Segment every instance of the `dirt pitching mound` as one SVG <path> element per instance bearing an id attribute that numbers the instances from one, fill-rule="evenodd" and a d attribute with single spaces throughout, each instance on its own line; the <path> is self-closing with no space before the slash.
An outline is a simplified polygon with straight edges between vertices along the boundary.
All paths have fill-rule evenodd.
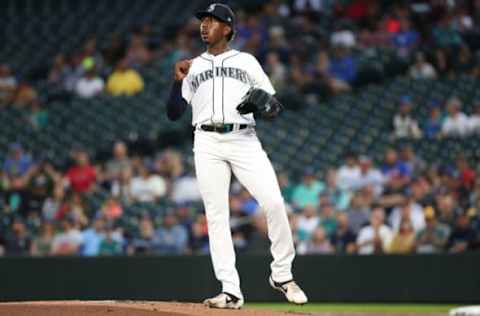
<path id="1" fill-rule="evenodd" d="M 107 301 L 48 301 L 46 302 L 28 302 L 0 303 L 0 315 L 17 316 L 33 315 L 38 316 L 82 316 L 86 315 L 91 316 L 201 316 L 205 315 L 220 316 L 269 316 L 306 315 L 297 313 L 285 313 L 245 309 L 239 310 L 228 310 L 210 309 L 200 304 L 181 303 L 153 302 Z"/>

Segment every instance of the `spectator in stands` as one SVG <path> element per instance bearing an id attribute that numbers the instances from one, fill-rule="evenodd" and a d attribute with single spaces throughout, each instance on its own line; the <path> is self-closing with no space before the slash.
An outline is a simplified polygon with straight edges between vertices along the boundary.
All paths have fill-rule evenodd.
<path id="1" fill-rule="evenodd" d="M 356 235 L 360 230 L 362 228 L 368 224 L 370 216 L 370 208 L 367 201 L 364 197 L 364 193 L 361 191 L 357 191 L 353 196 L 349 207 L 345 212 L 348 218 L 349 226 L 353 233 Z"/>
<path id="2" fill-rule="evenodd" d="M 342 253 L 351 254 L 355 253 L 356 249 L 356 236 L 350 228 L 350 224 L 348 220 L 348 217 L 346 213 L 337 213 L 337 225 L 335 233 L 331 237 L 332 244 L 334 247 L 336 253 Z"/>
<path id="3" fill-rule="evenodd" d="M 462 38 L 459 32 L 453 28 L 450 24 L 450 17 L 446 14 L 433 29 L 432 33 L 434 42 L 436 46 L 443 48 L 456 48 L 460 46 L 463 42 Z"/>
<path id="4" fill-rule="evenodd" d="M 457 206 L 457 203 L 452 193 L 440 195 L 436 195 L 436 204 L 438 211 L 438 221 L 450 227 L 454 227 L 456 222 L 457 214 L 460 212 Z"/>
<path id="5" fill-rule="evenodd" d="M 385 253 L 389 248 L 393 235 L 393 234 L 390 228 L 384 224 L 384 210 L 381 208 L 377 208 L 372 211 L 370 219 L 370 225 L 363 228 L 359 231 L 356 243 L 358 248 L 358 253 L 363 255 L 368 254 L 372 254 Z"/>
<path id="6" fill-rule="evenodd" d="M 450 235 L 447 245 L 447 248 L 450 253 L 457 253 L 464 252 L 471 249 L 475 240 L 476 236 L 475 232 L 470 225 L 470 220 L 467 214 L 460 214 L 457 219 L 455 227 Z"/>
<path id="7" fill-rule="evenodd" d="M 298 216 L 297 223 L 296 227 L 297 233 L 296 239 L 300 242 L 308 240 L 315 229 L 315 228 L 319 226 L 320 222 L 320 218 L 317 213 L 316 207 L 307 204 L 303 209 L 301 214 Z"/>
<path id="8" fill-rule="evenodd" d="M 171 194 L 171 198 L 175 203 L 179 204 L 189 202 L 198 202 L 202 201 L 198 185 L 198 182 L 195 176 L 191 174 L 184 174 L 184 175 L 175 179 L 172 184 Z"/>
<path id="9" fill-rule="evenodd" d="M 389 247 L 388 252 L 394 254 L 409 254 L 414 252 L 415 248 L 415 233 L 412 226 L 410 219 L 402 218 L 398 231 L 395 234 Z"/>
<path id="10" fill-rule="evenodd" d="M 440 104 L 435 100 L 431 102 L 429 116 L 427 120 L 423 129 L 423 133 L 426 137 L 431 139 L 434 138 L 439 138 L 441 134 L 441 131 L 443 123 L 443 119 L 442 114 L 440 108 Z"/>
<path id="11" fill-rule="evenodd" d="M 138 236 L 135 236 L 128 246 L 127 251 L 128 254 L 151 254 L 153 251 L 154 243 L 155 229 L 154 224 L 150 216 L 145 213 L 140 219 L 138 226 L 139 226 L 139 231 Z"/>
<path id="12" fill-rule="evenodd" d="M 439 253 L 444 251 L 448 239 L 450 230 L 448 226 L 438 222 L 436 217 L 434 208 L 431 206 L 427 206 L 424 210 L 426 223 L 426 227 L 417 234 L 416 249 L 417 253 Z"/>
<path id="13" fill-rule="evenodd" d="M 342 189 L 337 185 L 337 173 L 335 169 L 328 169 L 326 176 L 326 183 L 325 190 L 320 194 L 326 197 L 331 204 L 332 202 L 336 209 L 341 211 L 345 210 L 348 206 L 350 201 L 351 195 L 349 191 Z"/>
<path id="14" fill-rule="evenodd" d="M 457 170 L 456 169 L 458 183 L 457 192 L 458 199 L 461 201 L 469 198 L 470 194 L 474 187 L 476 180 L 476 174 L 475 170 L 471 168 L 467 158 L 463 155 L 459 155 L 456 160 L 456 164 Z"/>
<path id="15" fill-rule="evenodd" d="M 105 233 L 105 237 L 101 240 L 99 247 L 99 255 L 104 256 L 108 256 L 119 255 L 123 252 L 121 240 L 120 242 L 117 237 L 116 239 L 115 236 L 115 232 L 112 226 L 111 225 L 107 225 Z"/>
<path id="16" fill-rule="evenodd" d="M 307 254 L 325 254 L 334 253 L 335 249 L 328 238 L 325 229 L 322 227 L 317 227 L 313 232 L 310 239 L 300 244 L 297 249 L 297 252 L 302 255 Z"/>
<path id="17" fill-rule="evenodd" d="M 394 136 L 396 138 L 421 138 L 421 130 L 419 129 L 417 121 L 413 117 L 411 113 L 413 106 L 412 101 L 410 96 L 403 96 L 400 101 L 398 114 L 397 112 L 393 118 Z"/>
<path id="18" fill-rule="evenodd" d="M 468 127 L 469 125 L 469 133 L 476 135 L 480 135 L 480 98 L 479 100 L 475 100 L 473 108 L 473 112 L 469 118 Z"/>
<path id="19" fill-rule="evenodd" d="M 402 58 L 408 58 L 413 50 L 415 50 L 419 43 L 420 37 L 419 33 L 416 30 L 412 29 L 410 20 L 406 17 L 401 17 L 399 21 L 400 23 L 400 30 L 393 35 L 392 42 L 393 46 L 396 50 L 397 55 Z"/>
<path id="20" fill-rule="evenodd" d="M 112 197 L 110 197 L 106 199 L 98 212 L 97 216 L 102 217 L 106 220 L 111 223 L 115 221 L 117 219 L 122 216 L 123 212 L 123 210 L 122 206 L 119 202 L 119 201 Z"/>
<path id="21" fill-rule="evenodd" d="M 336 84 L 335 86 L 340 88 L 332 91 L 334 94 L 350 90 L 355 81 L 357 77 L 357 61 L 355 57 L 351 54 L 347 48 L 342 47 L 338 47 L 334 49 L 333 55 L 330 59 L 328 72 L 331 77 L 341 84 Z"/>
<path id="22" fill-rule="evenodd" d="M 39 214 L 42 213 L 43 202 L 50 196 L 52 196 L 54 186 L 61 180 L 61 176 L 48 161 L 41 161 L 27 172 L 24 180 L 28 183 L 27 187 L 28 193 L 28 207 L 30 212 L 34 212 Z"/>
<path id="23" fill-rule="evenodd" d="M 468 117 L 461 111 L 462 104 L 459 98 L 455 97 L 451 97 L 447 102 L 447 107 L 448 115 L 444 121 L 442 127 L 442 135 L 448 137 L 464 137 L 469 131 L 468 121 Z"/>
<path id="24" fill-rule="evenodd" d="M 109 77 L 107 83 L 107 91 L 114 96 L 125 95 L 130 96 L 135 95 L 144 90 L 144 83 L 142 78 L 138 72 L 132 68 L 128 68 L 128 62 L 126 59 L 122 59 L 117 65 L 113 73 Z"/>
<path id="25" fill-rule="evenodd" d="M 139 169 L 139 175 L 135 177 L 131 180 L 130 187 L 130 194 L 134 201 L 145 202 L 153 202 L 166 195 L 167 185 L 165 181 L 161 176 L 153 174 L 147 167 L 142 165 Z"/>
<path id="26" fill-rule="evenodd" d="M 48 122 L 48 111 L 38 99 L 35 99 L 31 104 L 31 111 L 29 117 L 29 122 L 34 130 L 39 130 L 43 129 L 47 126 Z"/>
<path id="27" fill-rule="evenodd" d="M 337 171 L 337 184 L 341 189 L 348 190 L 356 189 L 356 185 L 359 181 L 361 172 L 358 163 L 357 156 L 351 152 L 346 153 L 344 158 L 345 162 Z"/>
<path id="28" fill-rule="evenodd" d="M 5 254 L 11 256 L 15 256 L 28 255 L 31 244 L 31 238 L 24 222 L 20 217 L 16 217 L 13 221 L 11 225 L 11 230 L 7 233 L 5 237 L 4 244 Z"/>
<path id="29" fill-rule="evenodd" d="M 81 255 L 86 256 L 98 256 L 100 249 L 100 245 L 104 237 L 105 220 L 101 216 L 97 216 L 93 221 L 93 225 L 89 227 L 82 231 L 82 238 Z"/>
<path id="30" fill-rule="evenodd" d="M 312 168 L 308 168 L 304 171 L 302 183 L 297 185 L 294 190 L 292 196 L 292 203 L 295 208 L 301 209 L 308 205 L 315 207 L 318 205 L 318 199 L 319 195 L 325 188 L 324 183 L 316 179 L 315 173 Z"/>
<path id="31" fill-rule="evenodd" d="M 46 256 L 51 255 L 53 238 L 55 233 L 55 229 L 53 223 L 46 221 L 42 223 L 40 235 L 36 236 L 33 240 L 31 244 L 30 251 L 30 255 L 35 256 Z"/>
<path id="32" fill-rule="evenodd" d="M 86 41 L 81 52 L 77 54 L 76 58 L 79 62 L 77 69 L 81 76 L 85 71 L 89 71 L 85 67 L 84 62 L 89 59 L 95 66 L 97 71 L 101 72 L 104 66 L 104 62 L 103 57 L 99 51 L 97 47 L 97 39 L 94 35 Z"/>
<path id="33" fill-rule="evenodd" d="M 105 181 L 110 181 L 117 180 L 121 178 L 121 174 L 123 170 L 130 169 L 132 166 L 130 158 L 129 158 L 127 145 L 122 141 L 116 141 L 113 146 L 112 154 L 113 158 L 107 161 L 106 167 L 106 171 L 103 177 Z"/>
<path id="34" fill-rule="evenodd" d="M 409 174 L 415 176 L 419 175 L 424 172 L 426 168 L 426 164 L 424 160 L 416 154 L 412 146 L 410 145 L 405 145 L 400 148 L 399 153 L 399 161 L 406 165 Z"/>
<path id="35" fill-rule="evenodd" d="M 17 88 L 17 81 L 11 70 L 9 66 L 4 64 L 0 64 L 0 108 L 5 105 L 9 104 L 12 100 L 14 95 Z"/>
<path id="36" fill-rule="evenodd" d="M 82 235 L 77 225 L 73 219 L 68 217 L 61 221 L 62 231 L 55 234 L 52 243 L 52 255 L 74 255 L 78 254 L 81 245 L 83 241 Z"/>
<path id="37" fill-rule="evenodd" d="M 145 42 L 145 38 L 143 37 L 141 33 L 134 33 L 131 38 L 129 47 L 127 49 L 125 58 L 127 59 L 129 65 L 135 68 L 143 67 L 144 66 L 151 62 L 153 58 L 153 54 L 147 46 Z"/>
<path id="38" fill-rule="evenodd" d="M 401 227 L 401 223 L 405 220 L 410 221 L 413 228 L 415 232 L 419 232 L 420 230 L 424 229 L 425 225 L 425 219 L 423 211 L 423 208 L 410 197 L 407 197 L 403 203 L 399 206 L 394 208 L 391 213 L 389 219 L 390 224 L 394 231 L 398 231 Z"/>
<path id="39" fill-rule="evenodd" d="M 209 252 L 208 226 L 205 214 L 199 214 L 196 218 L 192 225 L 191 246 L 193 253 L 206 254 Z"/>
<path id="40" fill-rule="evenodd" d="M 155 252 L 159 254 L 182 254 L 186 253 L 188 244 L 188 234 L 186 230 L 183 226 L 177 224 L 177 218 L 172 214 L 167 213 L 163 218 L 163 225 L 156 230 L 153 241 Z"/>
<path id="41" fill-rule="evenodd" d="M 375 197 L 378 197 L 382 194 L 383 190 L 384 176 L 380 170 L 372 166 L 373 163 L 370 157 L 366 156 L 360 156 L 359 161 L 360 175 L 356 181 L 352 183 L 353 190 L 359 190 L 367 187 L 371 187 L 373 191 Z"/>
<path id="42" fill-rule="evenodd" d="M 344 25 L 340 24 L 335 31 L 332 32 L 330 38 L 330 43 L 332 47 L 341 47 L 349 49 L 353 49 L 356 45 L 356 38 L 354 33 Z"/>
<path id="43" fill-rule="evenodd" d="M 155 162 L 155 170 L 158 174 L 167 179 L 173 181 L 184 173 L 184 169 L 182 161 L 182 157 L 179 152 L 171 149 L 167 149 L 157 156 Z"/>
<path id="44" fill-rule="evenodd" d="M 459 50 L 458 53 L 458 57 L 454 59 L 452 67 L 453 67 L 453 71 L 457 74 L 472 74 L 475 67 L 475 62 L 471 52 L 468 46 L 466 45 L 462 45 Z"/>
<path id="45" fill-rule="evenodd" d="M 69 218 L 78 226 L 82 226 L 88 225 L 88 218 L 86 215 L 87 206 L 80 193 L 70 191 L 68 197 L 60 207 L 55 215 L 55 220 L 61 220 Z"/>
<path id="46" fill-rule="evenodd" d="M 266 62 L 265 69 L 270 79 L 273 86 L 279 91 L 283 90 L 285 86 L 287 77 L 287 69 L 280 59 L 278 53 L 274 52 L 269 52 L 266 57 Z"/>
<path id="47" fill-rule="evenodd" d="M 403 162 L 399 160 L 397 151 L 392 148 L 386 148 L 384 162 L 381 169 L 385 180 L 385 193 L 396 193 L 401 192 L 409 181 L 411 176 L 412 176 L 411 171 L 407 165 Z"/>
<path id="48" fill-rule="evenodd" d="M 330 237 L 335 233 L 337 226 L 336 214 L 334 206 L 329 200 L 325 200 L 325 202 L 320 205 L 320 225 L 324 228 L 326 233 L 328 237 Z"/>
<path id="49" fill-rule="evenodd" d="M 102 78 L 98 76 L 96 72 L 96 67 L 93 58 L 89 57 L 82 61 L 82 66 L 85 72 L 83 76 L 77 81 L 74 90 L 77 95 L 82 98 L 91 98 L 98 95 L 102 93 L 104 89 L 104 82 Z"/>
<path id="50" fill-rule="evenodd" d="M 26 108 L 31 106 L 38 98 L 38 93 L 32 85 L 25 81 L 21 81 L 18 85 L 12 97 L 11 104 L 16 107 L 21 108 Z"/>
<path id="51" fill-rule="evenodd" d="M 8 154 L 4 162 L 3 166 L 3 170 L 6 176 L 10 177 L 9 178 L 25 176 L 30 170 L 34 165 L 32 158 L 27 152 L 25 152 L 21 144 L 17 143 L 13 143 L 9 145 Z"/>
<path id="52" fill-rule="evenodd" d="M 111 184 L 111 193 L 113 197 L 114 197 L 123 203 L 128 204 L 132 202 L 133 198 L 131 190 L 132 172 L 132 168 L 126 168 L 121 171 L 118 179 L 113 180 Z"/>
<path id="53" fill-rule="evenodd" d="M 424 53 L 418 51 L 415 55 L 415 61 L 413 65 L 409 67 L 409 74 L 412 79 L 429 79 L 429 80 L 437 78 L 437 74 L 435 69 L 432 64 L 429 63 L 425 58 Z"/>
<path id="54" fill-rule="evenodd" d="M 75 165 L 69 168 L 65 176 L 65 180 L 66 184 L 72 188 L 74 192 L 83 193 L 87 193 L 92 192 L 95 188 L 97 173 L 95 167 L 91 165 L 88 153 L 84 150 L 80 150 L 76 152 L 74 157 L 75 161 Z"/>

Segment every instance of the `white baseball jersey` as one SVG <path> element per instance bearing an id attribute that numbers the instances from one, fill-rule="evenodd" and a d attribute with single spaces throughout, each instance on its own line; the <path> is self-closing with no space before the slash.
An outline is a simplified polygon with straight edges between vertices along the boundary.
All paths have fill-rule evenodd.
<path id="1" fill-rule="evenodd" d="M 275 91 L 268 77 L 257 60 L 253 55 L 232 49 L 216 56 L 206 52 L 194 59 L 187 75 L 182 83 L 182 96 L 192 107 L 192 125 L 202 124 L 231 123 L 255 125 L 253 114 L 240 115 L 236 109 L 247 92 L 252 87 L 262 89 L 273 95 Z"/>

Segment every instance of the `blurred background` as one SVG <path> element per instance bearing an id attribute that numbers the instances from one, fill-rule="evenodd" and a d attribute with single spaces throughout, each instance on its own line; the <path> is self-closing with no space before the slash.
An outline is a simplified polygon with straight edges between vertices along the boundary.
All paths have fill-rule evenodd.
<path id="1" fill-rule="evenodd" d="M 228 1 L 237 14 L 237 33 L 231 47 L 254 54 L 269 75 L 286 110 L 275 122 L 258 122 L 257 132 L 275 167 L 288 209 L 298 254 L 391 254 L 475 252 L 480 246 L 480 188 L 478 159 L 480 155 L 480 0 L 381 1 L 377 0 L 324 0 L 258 1 Z M 175 61 L 196 56 L 206 49 L 199 38 L 199 23 L 192 14 L 210 3 L 205 1 L 101 1 L 5 0 L 0 3 L 1 50 L 0 56 L 0 256 L 41 256 L 184 255 L 208 253 L 207 224 L 193 169 L 192 134 L 189 115 L 174 123 L 167 121 L 165 107 Z M 266 255 L 270 252 L 265 222 L 254 198 L 234 179 L 230 199 L 232 233 L 238 253 Z"/>

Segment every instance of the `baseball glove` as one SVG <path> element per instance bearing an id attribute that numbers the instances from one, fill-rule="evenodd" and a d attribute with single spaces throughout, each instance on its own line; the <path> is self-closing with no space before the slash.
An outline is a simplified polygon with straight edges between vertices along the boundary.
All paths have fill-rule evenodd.
<path id="1" fill-rule="evenodd" d="M 243 115 L 244 114 L 253 113 L 259 115 L 263 118 L 268 119 L 273 119 L 280 113 L 283 108 L 279 101 L 270 94 L 263 90 L 255 88 L 251 88 L 244 97 L 241 102 L 237 107 L 238 112 Z"/>

